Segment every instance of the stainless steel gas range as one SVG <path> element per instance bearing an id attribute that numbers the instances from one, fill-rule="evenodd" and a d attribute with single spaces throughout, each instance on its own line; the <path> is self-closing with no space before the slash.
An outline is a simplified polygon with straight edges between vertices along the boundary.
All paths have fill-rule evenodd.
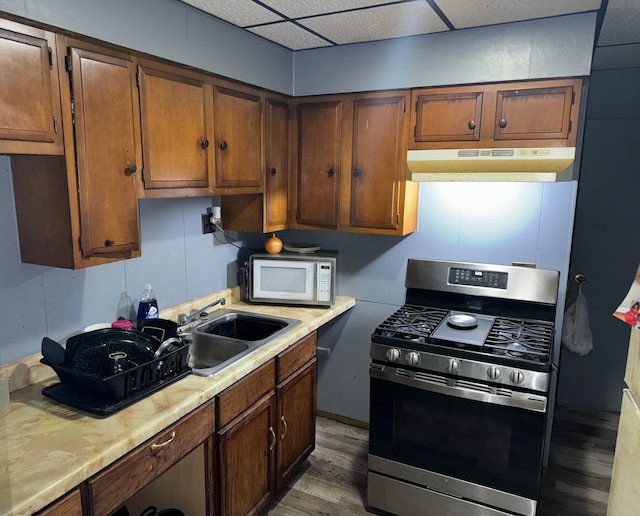
<path id="1" fill-rule="evenodd" d="M 559 272 L 532 268 L 470 263 L 409 259 L 406 273 L 406 303 L 376 328 L 371 338 L 370 393 L 370 425 L 368 471 L 368 506 L 400 515 L 442 516 L 447 515 L 535 515 L 542 467 L 552 366 L 554 323 L 558 292 Z"/>

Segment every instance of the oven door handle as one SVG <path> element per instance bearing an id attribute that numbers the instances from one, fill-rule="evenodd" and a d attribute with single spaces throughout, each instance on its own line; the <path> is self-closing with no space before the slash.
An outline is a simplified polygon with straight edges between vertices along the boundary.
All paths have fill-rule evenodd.
<path id="1" fill-rule="evenodd" d="M 518 392 L 513 392 L 512 396 L 503 395 L 490 393 L 458 385 L 446 385 L 413 376 L 400 375 L 397 368 L 373 364 L 370 367 L 370 377 L 388 381 L 440 394 L 492 404 L 518 408 L 530 411 L 544 413 L 547 407 L 547 398 L 544 396 Z"/>

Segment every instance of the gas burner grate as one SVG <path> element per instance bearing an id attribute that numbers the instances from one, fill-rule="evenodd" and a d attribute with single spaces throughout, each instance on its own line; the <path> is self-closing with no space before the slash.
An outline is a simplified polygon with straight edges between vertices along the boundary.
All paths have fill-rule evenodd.
<path id="1" fill-rule="evenodd" d="M 495 353 L 542 362 L 548 361 L 553 341 L 554 326 L 553 322 L 510 318 L 497 318 L 483 346 Z"/>
<path id="2" fill-rule="evenodd" d="M 393 337 L 408 340 L 424 342 L 446 315 L 449 312 L 446 310 L 415 305 L 404 305 L 399 309 L 376 328 L 375 333 L 387 337 Z"/>

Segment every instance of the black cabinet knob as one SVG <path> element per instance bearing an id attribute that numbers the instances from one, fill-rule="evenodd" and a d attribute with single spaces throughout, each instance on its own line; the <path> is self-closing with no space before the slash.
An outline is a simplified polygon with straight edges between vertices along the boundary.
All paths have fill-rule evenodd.
<path id="1" fill-rule="evenodd" d="M 106 240 L 104 245 L 106 246 L 104 247 L 110 247 L 115 244 L 114 243 L 112 240 Z"/>
<path id="2" fill-rule="evenodd" d="M 137 170 L 137 166 L 133 163 L 129 165 L 126 170 L 127 170 L 128 173 L 135 173 Z"/>
<path id="3" fill-rule="evenodd" d="M 507 126 L 507 122 L 505 118 L 501 118 L 499 121 L 499 127 L 501 128 L 505 128 Z"/>
<path id="4" fill-rule="evenodd" d="M 220 150 L 224 151 L 225 150 L 226 150 L 228 146 L 226 141 L 222 141 L 219 146 Z"/>
<path id="5" fill-rule="evenodd" d="M 474 120 L 470 120 L 468 123 L 468 127 L 471 131 L 472 130 L 476 128 L 476 124 Z"/>
<path id="6" fill-rule="evenodd" d="M 272 168 L 270 172 L 272 176 L 274 176 L 278 173 L 277 172 L 276 168 Z"/>
<path id="7" fill-rule="evenodd" d="M 353 173 L 353 176 L 356 177 L 360 176 L 362 173 L 361 169 L 357 168 L 356 168 Z"/>
<path id="8" fill-rule="evenodd" d="M 333 177 L 335 173 L 335 172 L 333 168 L 331 168 L 330 170 L 329 168 L 328 175 L 329 177 Z"/>
<path id="9" fill-rule="evenodd" d="M 204 151 L 205 150 L 209 147 L 209 141 L 205 139 L 201 143 L 201 147 Z"/>

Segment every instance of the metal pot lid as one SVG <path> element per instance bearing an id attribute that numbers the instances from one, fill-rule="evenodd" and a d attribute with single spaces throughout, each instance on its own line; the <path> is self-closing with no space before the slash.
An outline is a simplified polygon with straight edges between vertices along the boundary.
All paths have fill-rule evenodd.
<path id="1" fill-rule="evenodd" d="M 475 329 L 478 325 L 478 321 L 476 317 L 470 315 L 464 314 L 455 314 L 448 317 L 447 324 L 452 327 L 458 329 Z"/>

